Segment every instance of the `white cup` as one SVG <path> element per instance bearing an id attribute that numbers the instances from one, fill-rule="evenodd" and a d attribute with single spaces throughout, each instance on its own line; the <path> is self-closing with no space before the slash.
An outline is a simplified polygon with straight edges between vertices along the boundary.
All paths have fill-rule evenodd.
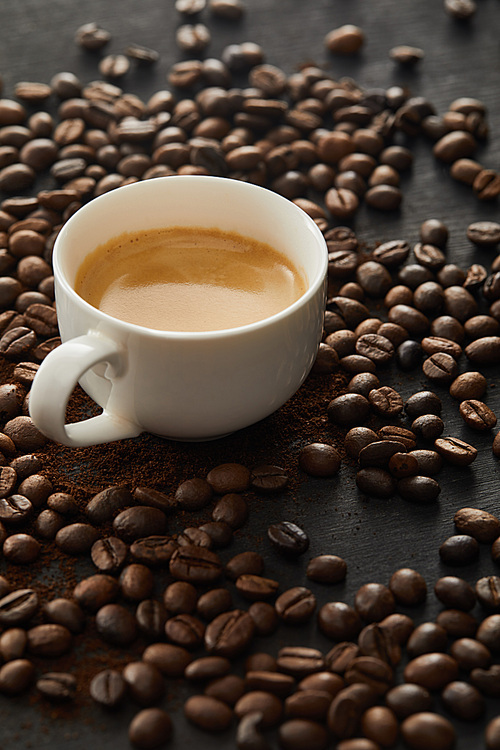
<path id="1" fill-rule="evenodd" d="M 56 239 L 53 257 L 56 303 L 62 344 L 48 355 L 39 368 L 30 393 L 30 414 L 35 424 L 46 436 L 74 448 L 136 436 L 145 431 L 176 440 L 204 440 L 216 438 L 253 424 L 274 412 L 298 390 L 313 364 L 322 334 L 328 253 L 323 236 L 314 222 L 292 202 L 266 189 L 235 180 L 204 176 L 173 176 L 142 181 L 108 192 L 85 205 L 70 218 Z M 109 316 L 84 301 L 74 290 L 75 275 L 84 258 L 99 245 L 122 233 L 164 227 L 169 225 L 215 227 L 255 238 L 270 245 L 287 256 L 306 279 L 306 291 L 296 302 L 271 317 L 238 328 L 204 332 L 174 332 L 149 329 Z M 75 423 L 65 424 L 66 405 L 77 382 L 104 411 L 97 416 Z"/>

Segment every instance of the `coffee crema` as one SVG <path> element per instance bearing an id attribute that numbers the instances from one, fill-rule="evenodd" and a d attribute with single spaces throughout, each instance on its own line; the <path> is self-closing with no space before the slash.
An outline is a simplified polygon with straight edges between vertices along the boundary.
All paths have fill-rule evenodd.
<path id="1" fill-rule="evenodd" d="M 91 305 L 114 317 L 130 323 L 158 330 L 199 332 L 236 328 L 267 318 L 285 309 L 302 296 L 306 289 L 305 279 L 288 258 L 268 244 L 242 235 L 213 228 L 175 226 L 121 234 L 99 246 L 86 257 L 78 270 L 74 286 L 77 293 Z"/>

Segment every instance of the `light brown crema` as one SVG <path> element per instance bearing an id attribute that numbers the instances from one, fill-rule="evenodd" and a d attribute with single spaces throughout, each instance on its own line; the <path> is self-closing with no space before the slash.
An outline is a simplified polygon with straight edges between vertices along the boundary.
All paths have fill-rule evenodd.
<path id="1" fill-rule="evenodd" d="M 169 227 L 122 234 L 99 246 L 86 257 L 78 271 L 75 283 L 75 291 L 91 305 L 116 318 L 148 328 L 171 331 L 209 331 L 235 328 L 267 318 L 288 307 L 306 291 L 306 284 L 301 274 L 285 256 L 269 245 L 237 233 L 198 227 Z"/>

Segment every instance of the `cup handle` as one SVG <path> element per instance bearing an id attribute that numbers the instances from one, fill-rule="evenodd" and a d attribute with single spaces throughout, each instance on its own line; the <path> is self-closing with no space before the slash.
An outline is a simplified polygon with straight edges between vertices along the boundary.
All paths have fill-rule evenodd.
<path id="1" fill-rule="evenodd" d="M 80 379 L 87 370 L 101 362 L 107 362 L 111 376 L 119 376 L 125 368 L 125 357 L 122 347 L 109 338 L 99 333 L 89 333 L 67 341 L 49 353 L 40 366 L 32 384 L 29 399 L 30 414 L 35 424 L 47 437 L 70 447 L 83 447 L 138 436 L 143 430 L 138 424 L 112 413 L 106 407 L 101 414 L 83 421 L 66 424 L 66 407 L 72 392 Z"/>

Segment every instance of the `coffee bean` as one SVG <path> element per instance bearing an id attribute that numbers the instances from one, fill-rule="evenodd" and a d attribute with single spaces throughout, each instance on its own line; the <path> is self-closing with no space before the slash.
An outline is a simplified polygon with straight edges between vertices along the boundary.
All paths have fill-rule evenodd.
<path id="1" fill-rule="evenodd" d="M 458 466 L 468 466 L 477 458 L 477 449 L 473 446 L 455 437 L 446 437 L 444 438 L 439 438 L 434 442 L 434 446 L 437 452 L 451 464 Z"/>
<path id="2" fill-rule="evenodd" d="M 435 713 L 425 711 L 413 714 L 409 717 L 405 718 L 401 726 L 401 732 L 403 739 L 409 746 L 415 750 L 424 750 L 424 748 L 434 747 L 437 750 L 451 750 L 455 742 L 455 730 L 449 720 Z"/>
<path id="3" fill-rule="evenodd" d="M 289 589 L 280 595 L 275 602 L 275 606 L 278 616 L 288 624 L 302 624 L 310 619 L 316 607 L 316 599 L 312 592 L 304 587 L 298 586 Z"/>
<path id="4" fill-rule="evenodd" d="M 56 598 L 46 603 L 43 607 L 43 612 L 45 616 L 49 621 L 63 626 L 68 629 L 71 633 L 76 634 L 83 631 L 85 624 L 85 617 L 83 611 L 77 603 L 69 599 L 61 598 Z"/>
<path id="5" fill-rule="evenodd" d="M 206 480 L 199 478 L 194 478 L 187 480 L 180 484 L 175 493 L 175 500 L 179 507 L 188 510 L 199 510 L 207 506 L 211 500 L 213 492 L 211 487 Z"/>
<path id="6" fill-rule="evenodd" d="M 472 685 L 481 691 L 482 694 L 489 697 L 498 698 L 500 694 L 500 672 L 499 665 L 495 664 L 486 670 L 479 668 L 473 669 L 470 675 L 470 681 Z"/>
<path id="7" fill-rule="evenodd" d="M 339 601 L 340 602 L 328 602 L 319 609 L 318 614 L 318 626 L 323 634 L 335 641 L 346 641 L 357 636 L 362 626 L 360 617 L 356 610 L 349 605 Z"/>
<path id="8" fill-rule="evenodd" d="M 230 707 L 218 699 L 209 696 L 201 695 L 197 695 L 189 697 L 184 705 L 184 713 L 189 722 L 206 731 L 217 732 L 221 732 L 227 729 L 232 721 L 233 713 Z"/>
<path id="9" fill-rule="evenodd" d="M 253 468 L 251 472 L 251 476 L 250 480 L 252 489 L 263 493 L 270 494 L 280 492 L 286 489 L 289 479 L 286 472 L 283 468 L 276 466 L 267 464 L 263 464 Z"/>
<path id="10" fill-rule="evenodd" d="M 474 537 L 478 542 L 485 543 L 492 543 L 500 534 L 500 520 L 494 515 L 486 511 L 475 508 L 461 508 L 454 514 L 454 522 L 457 529 L 461 532 Z"/>
<path id="11" fill-rule="evenodd" d="M 446 564 L 455 566 L 466 565 L 476 561 L 479 556 L 479 544 L 475 538 L 466 534 L 461 534 L 452 536 L 445 540 L 439 547 L 439 554 L 442 561 Z"/>
<path id="12" fill-rule="evenodd" d="M 253 601 L 264 600 L 273 596 L 277 590 L 279 585 L 277 581 L 260 576 L 249 574 L 240 575 L 236 580 L 236 588 L 246 600 Z"/>
<path id="13" fill-rule="evenodd" d="M 28 640 L 27 645 L 29 651 L 35 656 L 46 658 L 56 658 L 66 653 L 71 649 L 72 643 L 72 637 L 70 631 L 64 626 L 55 623 L 36 625 L 27 631 Z"/>
<path id="14" fill-rule="evenodd" d="M 176 549 L 170 559 L 169 566 L 170 572 L 173 577 L 178 580 L 194 583 L 209 583 L 215 581 L 221 575 L 222 569 L 222 565 L 218 555 L 211 550 L 193 545 L 186 545 Z"/>
<path id="15" fill-rule="evenodd" d="M 427 593 L 427 588 L 425 580 L 421 574 L 410 568 L 401 568 L 392 574 L 389 584 L 389 588 L 397 603 L 407 606 L 416 606 L 425 601 Z"/>
<path id="16" fill-rule="evenodd" d="M 159 701 L 164 692 L 165 686 L 163 678 L 159 670 L 152 664 L 145 662 L 129 662 L 124 668 L 122 674 L 128 688 L 128 693 L 135 702 L 142 706 L 147 707 Z"/>
<path id="17" fill-rule="evenodd" d="M 476 583 L 475 589 L 478 601 L 485 608 L 492 611 L 500 611 L 500 576 L 491 575 L 479 579 Z"/>
<path id="18" fill-rule="evenodd" d="M 34 666 L 29 660 L 22 658 L 16 658 L 0 666 L 0 693 L 11 696 L 17 695 L 26 691 L 31 685 L 35 676 L 35 670 Z"/>
<path id="19" fill-rule="evenodd" d="M 422 686 L 410 683 L 406 683 L 395 686 L 385 696 L 385 701 L 388 707 L 396 714 L 399 719 L 404 719 L 413 714 L 431 710 L 432 704 L 432 699 L 430 693 Z"/>
<path id="20" fill-rule="evenodd" d="M 226 574 L 231 580 L 235 580 L 240 576 L 246 574 L 261 575 L 264 569 L 264 560 L 260 554 L 251 550 L 249 550 L 238 554 L 229 560 L 225 567 Z"/>
<path id="21" fill-rule="evenodd" d="M 451 609 L 440 612 L 436 619 L 436 623 L 443 626 L 451 637 L 459 638 L 464 637 L 474 637 L 476 633 L 478 626 L 477 620 L 470 614 L 459 610 Z"/>
<path id="22" fill-rule="evenodd" d="M 441 652 L 446 650 L 448 637 L 447 632 L 443 627 L 433 622 L 424 622 L 415 628 L 407 641 L 406 648 L 409 657 L 414 658 L 423 654 L 433 652 Z"/>
<path id="23" fill-rule="evenodd" d="M 387 663 L 392 666 L 396 666 L 401 661 L 401 649 L 392 633 L 388 630 L 381 627 L 377 623 L 373 623 L 364 627 L 358 637 L 359 650 L 361 655 L 372 656 Z"/>
<path id="24" fill-rule="evenodd" d="M 156 533 L 163 534 L 166 527 L 166 518 L 164 513 L 157 508 L 141 506 L 135 506 L 122 511 L 114 518 L 113 527 L 115 534 L 126 542 L 130 542 Z"/>
<path id="25" fill-rule="evenodd" d="M 225 494 L 242 492 L 249 488 L 250 480 L 250 471 L 244 466 L 240 464 L 230 463 L 219 465 L 210 471 L 207 476 L 207 481 L 214 491 L 218 494 Z"/>
<path id="26" fill-rule="evenodd" d="M 328 406 L 327 413 L 329 420 L 340 426 L 350 426 L 360 425 L 367 419 L 370 407 L 368 399 L 361 395 L 356 393 L 347 393 L 332 400 Z"/>
<path id="27" fill-rule="evenodd" d="M 133 499 L 131 493 L 127 488 L 119 486 L 113 486 L 105 489 L 93 497 L 86 507 L 85 512 L 91 523 L 98 525 L 111 521 L 117 512 L 128 506 L 133 504 Z"/>
<path id="28" fill-rule="evenodd" d="M 256 710 L 245 714 L 240 720 L 237 729 L 236 740 L 237 746 L 239 750 L 269 750 L 270 746 L 268 742 L 260 731 L 262 725 L 263 713 Z"/>
<path id="29" fill-rule="evenodd" d="M 375 467 L 361 468 L 356 474 L 356 485 L 361 492 L 371 497 L 389 498 L 395 493 L 396 485 L 394 478 L 388 472 L 383 469 Z"/>
<path id="30" fill-rule="evenodd" d="M 99 539 L 95 541 L 91 548 L 91 557 L 94 564 L 101 572 L 108 573 L 116 573 L 124 565 L 128 549 L 126 544 L 117 537 L 108 537 L 103 539 Z"/>
<path id="31" fill-rule="evenodd" d="M 248 506 L 244 498 L 239 494 L 232 492 L 224 495 L 215 505 L 212 512 L 212 519 L 218 522 L 223 521 L 227 523 L 231 528 L 236 529 L 241 527 L 245 522 L 248 516 Z"/>
<path id="32" fill-rule="evenodd" d="M 485 645 L 474 639 L 468 638 L 461 638 L 454 641 L 450 648 L 450 654 L 455 659 L 462 670 L 469 672 L 476 668 L 488 669 L 491 664 L 492 657 L 490 651 Z"/>
<path id="33" fill-rule="evenodd" d="M 52 702 L 64 702 L 73 700 L 76 696 L 77 684 L 76 678 L 72 674 L 65 672 L 47 672 L 38 679 L 36 685 L 37 689 L 42 696 Z"/>
<path id="34" fill-rule="evenodd" d="M 247 693 L 239 699 L 234 708 L 235 714 L 239 719 L 243 718 L 246 714 L 258 711 L 262 714 L 261 725 L 266 728 L 276 725 L 281 719 L 283 712 L 283 705 L 281 700 L 275 695 L 269 692 L 258 690 L 254 690 Z"/>
<path id="35" fill-rule="evenodd" d="M 425 653 L 411 660 L 404 669 L 404 677 L 405 681 L 418 684 L 429 690 L 439 690 L 449 683 L 457 679 L 458 673 L 458 666 L 455 660 L 450 656 L 446 654 L 437 652 Z"/>
<path id="36" fill-rule="evenodd" d="M 343 559 L 335 555 L 325 554 L 311 559 L 307 566 L 306 574 L 309 579 L 318 582 L 328 584 L 332 584 L 340 582 L 344 580 L 347 572 L 347 564 Z"/>
<path id="37" fill-rule="evenodd" d="M 75 587 L 73 591 L 73 596 L 77 602 L 82 608 L 96 613 L 100 608 L 114 600 L 117 596 L 119 588 L 118 583 L 113 577 L 105 574 L 96 574 L 80 581 Z"/>
<path id="38" fill-rule="evenodd" d="M 273 524 L 268 527 L 267 535 L 271 543 L 276 550 L 283 555 L 289 557 L 296 557 L 306 552 L 309 547 L 309 538 L 304 530 L 292 522 L 286 521 Z"/>
<path id="39" fill-rule="evenodd" d="M 184 674 L 187 680 L 196 681 L 206 681 L 227 675 L 231 668 L 231 663 L 227 658 L 220 656 L 208 656 L 201 657 L 190 662 L 186 667 Z"/>
<path id="40" fill-rule="evenodd" d="M 211 620 L 223 612 L 227 611 L 233 607 L 231 594 L 226 588 L 219 588 L 208 591 L 201 595 L 197 602 L 196 607 L 197 613 L 206 620 Z"/>
<path id="41" fill-rule="evenodd" d="M 130 544 L 130 553 L 135 560 L 150 567 L 157 567 L 165 565 L 169 562 L 174 552 L 179 545 L 175 540 L 168 536 L 162 535 L 155 535 L 137 539 Z M 123 563 L 120 552 L 116 561 L 120 563 L 120 568 Z M 125 544 L 125 553 L 127 548 Z"/>
<path id="42" fill-rule="evenodd" d="M 333 446 L 321 443 L 312 443 L 302 448 L 299 455 L 299 465 L 301 469 L 311 476 L 320 477 L 329 477 L 335 475 L 339 470 L 341 461 L 339 453 Z"/>
<path id="43" fill-rule="evenodd" d="M 237 609 L 218 615 L 207 627 L 205 634 L 205 648 L 210 652 L 215 654 L 232 658 L 246 649 L 252 640 L 255 629 L 254 622 L 249 614 Z"/>
<path id="44" fill-rule="evenodd" d="M 59 549 L 67 554 L 75 556 L 85 554 L 89 552 L 91 548 L 97 541 L 100 535 L 99 531 L 89 524 L 85 523 L 74 523 L 61 528 L 57 533 L 55 539 L 56 544 Z"/>
<path id="45" fill-rule="evenodd" d="M 139 486 L 134 489 L 132 494 L 137 503 L 148 507 L 152 507 L 167 512 L 173 508 L 175 502 L 168 495 L 148 487 Z"/>
<path id="46" fill-rule="evenodd" d="M 435 501 L 441 491 L 440 485 L 432 477 L 415 475 L 400 479 L 397 484 L 397 490 L 403 499 L 418 503 L 427 504 Z"/>
<path id="47" fill-rule="evenodd" d="M 162 709 L 154 707 L 146 708 L 137 713 L 129 725 L 128 735 L 130 743 L 139 750 L 153 750 L 160 747 L 170 739 L 173 731 L 172 722 L 169 715 Z"/>

